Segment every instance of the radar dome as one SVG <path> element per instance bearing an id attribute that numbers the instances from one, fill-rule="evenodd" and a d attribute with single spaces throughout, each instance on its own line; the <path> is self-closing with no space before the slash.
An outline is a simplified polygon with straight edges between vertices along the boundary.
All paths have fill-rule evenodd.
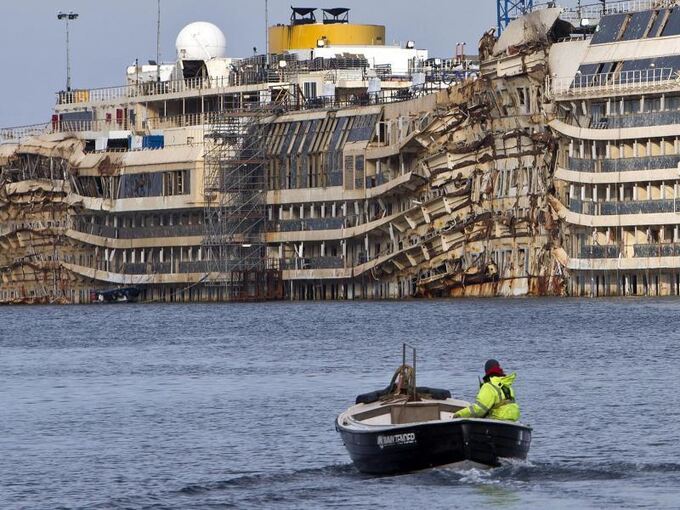
<path id="1" fill-rule="evenodd" d="M 177 36 L 176 43 L 178 58 L 182 60 L 208 60 L 212 58 L 218 58 L 226 56 L 226 38 L 222 31 L 214 24 L 207 22 L 194 22 L 184 27 Z"/>

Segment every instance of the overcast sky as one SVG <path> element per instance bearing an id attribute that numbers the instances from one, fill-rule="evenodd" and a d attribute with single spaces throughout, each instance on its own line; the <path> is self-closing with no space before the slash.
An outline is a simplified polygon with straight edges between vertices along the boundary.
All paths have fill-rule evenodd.
<path id="1" fill-rule="evenodd" d="M 57 10 L 78 12 L 81 17 L 72 23 L 71 38 L 72 88 L 93 88 L 124 84 L 125 68 L 138 58 L 141 63 L 155 58 L 157 0 L 0 0 L 3 8 L 0 14 L 0 70 L 0 127 L 25 125 L 49 120 L 54 102 L 54 92 L 64 89 L 66 80 L 65 23 L 56 19 Z M 469 53 L 476 53 L 477 42 L 483 31 L 495 25 L 495 0 L 322 0 L 297 2 L 292 0 L 269 0 L 269 24 L 288 22 L 290 5 L 351 8 L 350 20 L 359 23 L 385 24 L 387 28 L 387 42 L 415 40 L 418 48 L 428 48 L 433 56 L 452 56 L 457 42 L 467 41 Z M 161 52 L 163 61 L 173 61 L 175 57 L 175 37 L 182 27 L 193 21 L 211 21 L 226 33 L 229 57 L 249 56 L 254 46 L 262 50 L 265 44 L 264 0 L 162 0 Z"/>

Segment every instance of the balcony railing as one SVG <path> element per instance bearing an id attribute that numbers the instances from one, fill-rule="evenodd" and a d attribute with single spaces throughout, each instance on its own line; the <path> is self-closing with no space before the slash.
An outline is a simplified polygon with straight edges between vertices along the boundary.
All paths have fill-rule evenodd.
<path id="1" fill-rule="evenodd" d="M 680 201 L 673 199 L 641 200 L 635 201 L 621 201 L 599 202 L 584 201 L 577 199 L 571 199 L 569 202 L 569 210 L 579 214 L 596 215 L 606 215 L 652 214 L 665 213 L 675 213 L 680 211 Z"/>
<path id="2" fill-rule="evenodd" d="M 680 243 L 674 242 L 653 242 L 655 243 L 637 244 L 590 245 L 585 245 L 581 247 L 579 256 L 583 259 L 603 259 L 620 258 L 624 252 L 629 256 L 624 258 L 630 258 L 630 255 L 635 258 L 662 257 L 680 257 Z"/>
<path id="3" fill-rule="evenodd" d="M 280 86 L 298 81 L 298 74 L 309 71 L 292 69 L 285 71 L 252 72 L 246 71 L 236 73 L 232 72 L 229 76 L 206 78 L 192 78 L 158 82 L 151 82 L 109 87 L 63 91 L 56 93 L 56 105 L 67 105 L 87 103 L 98 103 L 111 104 L 138 98 L 153 98 L 159 96 L 197 91 L 212 91 L 216 93 L 228 87 L 247 85 L 265 85 L 270 84 Z M 367 80 L 368 76 L 364 69 L 332 69 L 327 72 L 334 74 L 334 79 Z M 458 81 L 465 79 L 466 75 L 457 76 L 457 80 L 449 75 L 429 73 L 429 80 L 424 84 L 434 88 L 437 84 L 435 78 L 441 80 L 445 79 Z M 395 80 L 402 81 L 412 81 L 413 73 L 421 69 L 414 69 L 400 75 L 389 75 L 381 78 L 385 81 Z"/>
<path id="4" fill-rule="evenodd" d="M 561 98 L 593 94 L 609 94 L 640 91 L 646 92 L 657 89 L 664 90 L 671 88 L 680 88 L 680 81 L 678 73 L 671 68 L 652 68 L 644 70 L 634 70 L 611 73 L 593 74 L 578 74 L 573 78 L 555 78 L 549 79 L 548 88 L 557 99 Z"/>
<path id="5" fill-rule="evenodd" d="M 580 258 L 618 258 L 620 254 L 620 249 L 618 245 L 585 245 L 581 247 Z"/>
<path id="6" fill-rule="evenodd" d="M 350 97 L 341 98 L 321 96 L 310 99 L 299 105 L 294 105 L 276 102 L 258 103 L 260 102 L 247 103 L 241 108 L 217 112 L 192 113 L 145 119 L 141 124 L 142 131 L 165 128 L 199 126 L 210 124 L 223 115 L 244 116 L 259 112 L 268 111 L 282 113 L 287 111 L 335 109 L 360 106 L 387 104 L 406 101 L 441 90 L 436 84 L 427 83 L 410 89 L 389 89 L 369 94 L 357 94 Z M 110 120 L 55 121 L 27 126 L 0 128 L 0 142 L 17 142 L 27 137 L 62 132 L 106 131 L 111 130 L 134 130 L 140 128 L 128 119 Z"/>
<path id="7" fill-rule="evenodd" d="M 234 85 L 233 77 L 227 76 L 225 77 L 201 78 L 192 78 L 158 82 L 150 82 L 119 86 L 67 91 L 61 91 L 57 93 L 57 105 L 73 104 L 91 102 L 116 102 L 122 99 L 128 99 L 154 96 L 202 90 L 219 89 Z M 275 82 L 281 81 L 273 77 Z"/>
<path id="8" fill-rule="evenodd" d="M 50 132 L 50 122 L 16 127 L 0 128 L 0 143 L 7 142 L 17 142 L 25 138 L 32 136 L 38 136 Z"/>
<path id="9" fill-rule="evenodd" d="M 622 115 L 597 115 L 593 116 L 589 119 L 589 126 L 594 129 L 614 129 L 638 127 L 652 127 L 665 125 L 680 124 L 680 111 L 664 111 L 662 112 L 654 112 L 634 113 Z"/>
<path id="10" fill-rule="evenodd" d="M 204 236 L 206 232 L 204 226 L 199 224 L 185 225 L 162 226 L 140 227 L 116 227 L 104 225 L 93 224 L 88 222 L 78 221 L 73 221 L 73 230 L 87 234 L 114 239 L 134 239 L 157 238 L 182 237 L 193 236 Z"/>
<path id="11" fill-rule="evenodd" d="M 656 243 L 654 244 L 637 244 L 633 245 L 633 251 L 635 257 L 680 257 L 680 243 Z"/>
<path id="12" fill-rule="evenodd" d="M 592 159 L 569 157 L 567 161 L 568 169 L 583 172 L 618 172 L 665 169 L 676 169 L 680 163 L 680 155 L 661 155 L 657 156 L 652 156 L 633 158 L 599 159 Z"/>
<path id="13" fill-rule="evenodd" d="M 327 256 L 323 257 L 312 257 L 288 259 L 282 259 L 279 267 L 283 270 L 297 270 L 320 269 L 340 269 L 344 267 L 344 261 L 343 257 L 335 256 Z"/>
<path id="14" fill-rule="evenodd" d="M 333 230 L 345 228 L 349 225 L 349 218 L 341 217 L 332 217 L 330 218 L 315 218 L 303 219 L 281 220 L 270 222 L 268 226 L 268 231 L 281 232 L 291 232 L 317 230 Z"/>
<path id="15" fill-rule="evenodd" d="M 123 263 L 118 272 L 125 274 L 133 274 L 137 275 L 142 274 L 170 274 L 172 271 L 172 266 L 170 262 L 156 262 L 150 263 Z"/>
<path id="16" fill-rule="evenodd" d="M 607 15 L 648 10 L 654 8 L 667 7 L 672 4 L 672 0 L 625 0 L 611 1 L 604 2 L 594 2 L 590 4 L 563 8 L 560 18 L 571 23 L 575 26 L 580 26 L 581 20 L 588 19 L 592 25 L 596 23 L 603 15 Z M 542 1 L 533 5 L 533 10 L 537 10 L 555 6 L 555 2 L 546 1 Z"/>

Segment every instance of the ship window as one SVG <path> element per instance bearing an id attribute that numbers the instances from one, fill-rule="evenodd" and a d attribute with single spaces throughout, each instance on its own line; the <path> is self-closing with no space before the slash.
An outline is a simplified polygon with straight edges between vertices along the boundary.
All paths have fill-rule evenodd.
<path id="1" fill-rule="evenodd" d="M 644 105 L 644 112 L 659 112 L 661 108 L 661 99 L 658 97 L 654 98 L 645 98 Z"/>
<path id="2" fill-rule="evenodd" d="M 632 14 L 629 22 L 620 40 L 626 41 L 639 39 L 644 35 L 650 23 L 653 11 L 643 11 Z"/>
<path id="3" fill-rule="evenodd" d="M 654 60 L 655 65 L 656 69 L 669 69 L 676 70 L 680 69 L 680 55 L 672 55 L 670 56 L 660 57 Z M 670 76 L 666 76 L 664 73 L 664 78 L 670 78 Z"/>
<path id="4" fill-rule="evenodd" d="M 629 71 L 645 71 L 651 68 L 652 63 L 653 63 L 652 59 L 640 59 L 638 60 L 629 60 L 624 62 L 622 68 L 622 72 Z"/>
<path id="5" fill-rule="evenodd" d="M 653 23 L 647 34 L 648 38 L 658 37 L 665 24 L 669 13 L 669 9 L 662 9 L 658 11 Z"/>
<path id="6" fill-rule="evenodd" d="M 638 113 L 639 111 L 639 99 L 626 99 L 624 102 L 624 111 L 623 109 L 624 114 Z"/>
<path id="7" fill-rule="evenodd" d="M 623 24 L 627 17 L 627 14 L 614 14 L 616 15 L 607 16 L 602 19 L 590 44 L 595 44 L 608 43 L 616 41 L 621 30 Z"/>
<path id="8" fill-rule="evenodd" d="M 604 116 L 606 112 L 606 104 L 604 103 L 594 103 L 592 104 L 591 105 L 591 115 L 596 118 L 598 118 Z"/>
<path id="9" fill-rule="evenodd" d="M 680 96 L 667 96 L 665 99 L 665 106 L 666 110 L 673 111 L 680 109 Z"/>
<path id="10" fill-rule="evenodd" d="M 581 87 L 588 86 L 593 76 L 596 72 L 599 64 L 587 64 L 580 66 L 575 76 L 573 86 L 577 87 Z"/>
<path id="11" fill-rule="evenodd" d="M 309 99 L 317 97 L 317 83 L 315 82 L 304 82 L 304 94 L 305 98 L 309 100 Z"/>
<path id="12" fill-rule="evenodd" d="M 355 163 L 355 189 L 364 189 L 364 156 L 356 156 Z"/>
<path id="13" fill-rule="evenodd" d="M 663 36 L 680 35 L 680 7 L 675 7 L 677 8 L 673 8 L 668 18 L 668 20 L 661 34 Z"/>
<path id="14" fill-rule="evenodd" d="M 599 65 L 597 70 L 597 74 L 599 74 L 606 75 L 611 73 L 612 72 L 615 65 L 615 62 L 606 62 Z"/>
<path id="15" fill-rule="evenodd" d="M 344 168 L 345 173 L 344 178 L 345 189 L 353 189 L 354 164 L 354 156 L 349 155 L 344 158 L 345 161 Z"/>

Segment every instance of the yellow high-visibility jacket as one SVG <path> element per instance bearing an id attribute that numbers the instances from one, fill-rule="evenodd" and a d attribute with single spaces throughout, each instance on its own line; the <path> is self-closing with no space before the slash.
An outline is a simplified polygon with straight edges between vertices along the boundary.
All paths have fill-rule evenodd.
<path id="1" fill-rule="evenodd" d="M 516 372 L 506 376 L 492 376 L 489 381 L 484 383 L 481 387 L 476 398 L 476 402 L 470 406 L 455 413 L 454 417 L 461 418 L 489 418 L 502 420 L 517 421 L 520 417 L 520 410 L 518 405 L 515 401 L 515 396 L 512 385 L 516 377 Z"/>

